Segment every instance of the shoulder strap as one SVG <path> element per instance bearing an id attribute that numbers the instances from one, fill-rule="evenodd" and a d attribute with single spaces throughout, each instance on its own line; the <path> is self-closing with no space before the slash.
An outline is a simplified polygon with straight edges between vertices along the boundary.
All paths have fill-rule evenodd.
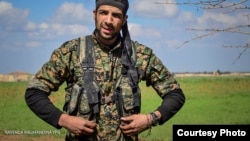
<path id="1" fill-rule="evenodd" d="M 94 43 L 91 35 L 87 35 L 85 39 L 82 36 L 80 39 L 80 54 L 82 61 L 83 76 L 84 84 L 84 89 L 88 99 L 89 105 L 91 106 L 93 115 L 94 116 L 99 113 L 99 107 L 98 103 L 100 102 L 99 95 L 99 89 L 96 84 L 94 78 L 94 67 L 95 63 L 94 54 Z M 84 43 L 85 40 L 85 45 Z"/>
<path id="2" fill-rule="evenodd" d="M 94 66 L 94 53 L 93 48 L 94 44 L 92 38 L 92 37 L 93 36 L 89 35 L 85 37 L 80 37 L 80 46 L 79 57 L 81 61 L 82 59 L 82 66 L 84 70 L 88 69 L 92 69 Z"/>

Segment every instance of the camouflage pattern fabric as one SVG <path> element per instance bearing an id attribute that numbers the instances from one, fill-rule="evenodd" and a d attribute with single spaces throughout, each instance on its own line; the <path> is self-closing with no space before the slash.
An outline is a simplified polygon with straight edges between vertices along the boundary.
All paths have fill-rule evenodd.
<path id="1" fill-rule="evenodd" d="M 79 53 L 76 48 L 78 45 L 78 39 L 74 39 L 64 43 L 64 44 L 53 52 L 49 61 L 45 63 L 42 67 L 36 74 L 33 80 L 29 84 L 28 88 L 34 88 L 42 90 L 49 93 L 53 91 L 57 91 L 60 86 L 65 82 L 67 83 L 65 102 L 69 102 L 70 97 L 66 94 L 72 92 L 74 88 L 79 87 L 83 84 L 82 75 L 83 71 L 81 67 L 81 61 L 79 58 Z M 155 55 L 149 47 L 133 41 L 136 47 L 136 54 L 137 58 L 136 67 L 141 70 L 140 81 L 146 81 L 147 86 L 152 86 L 160 97 L 162 97 L 170 91 L 176 89 L 180 89 L 179 85 L 174 77 L 158 58 Z M 114 82 L 119 78 L 121 71 L 121 63 L 120 56 L 121 58 L 120 43 L 112 49 L 97 42 L 93 33 L 92 35 L 94 40 L 95 56 L 95 80 L 101 88 L 101 93 L 106 97 L 113 95 Z M 87 138 L 92 138 L 92 140 L 97 140 L 101 139 L 111 141 L 136 140 L 137 136 L 125 139 L 121 136 L 121 132 L 119 128 L 119 122 L 117 108 L 114 103 L 107 103 L 100 106 L 100 115 L 96 121 L 98 125 L 96 132 L 93 136 Z M 89 109 L 85 95 L 82 98 L 83 103 L 86 103 L 86 107 L 82 107 L 85 111 L 87 113 Z M 85 115 L 77 111 L 76 115 L 89 119 L 89 114 Z M 128 110 L 131 106 L 130 100 L 124 101 Z M 77 100 L 74 102 L 68 103 L 74 108 Z M 121 80 L 121 83 L 125 83 L 127 80 Z M 68 136 L 73 137 L 69 132 Z M 74 109 L 69 109 L 72 113 Z M 126 95 L 126 91 L 122 94 Z M 76 138 L 73 140 L 81 140 Z M 77 94 L 76 90 L 75 94 Z"/>

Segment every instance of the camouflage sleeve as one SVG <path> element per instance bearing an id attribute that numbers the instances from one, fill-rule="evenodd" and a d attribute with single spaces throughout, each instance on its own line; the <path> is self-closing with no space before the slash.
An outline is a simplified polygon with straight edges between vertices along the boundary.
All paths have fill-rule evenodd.
<path id="1" fill-rule="evenodd" d="M 157 59 L 157 57 L 150 48 L 141 44 L 137 43 L 137 64 L 143 72 L 144 76 L 143 74 L 142 80 L 146 81 L 147 86 L 152 86 L 160 97 L 164 97 L 167 93 L 176 89 L 180 89 L 180 86 L 174 77 L 174 76 L 164 65 L 158 57 Z"/>
<path id="2" fill-rule="evenodd" d="M 66 42 L 60 47 L 54 50 L 48 62 L 45 63 L 41 68 L 35 75 L 34 79 L 31 80 L 28 86 L 28 88 L 33 88 L 41 90 L 49 93 L 52 91 L 56 91 L 62 83 L 64 83 L 66 79 L 70 77 L 71 74 L 70 67 L 71 60 L 73 55 L 72 56 L 71 48 L 77 44 L 77 40 L 72 40 L 67 42 Z"/>

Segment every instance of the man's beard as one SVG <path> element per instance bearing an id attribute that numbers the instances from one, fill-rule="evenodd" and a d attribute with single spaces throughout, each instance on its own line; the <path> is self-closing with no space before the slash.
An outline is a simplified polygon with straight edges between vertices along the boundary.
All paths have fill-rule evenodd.
<path id="1" fill-rule="evenodd" d="M 104 40 L 108 40 L 106 41 L 111 40 L 112 40 L 116 38 L 119 33 L 114 32 L 111 34 L 106 34 L 102 32 L 101 33 L 101 29 L 105 27 L 105 25 L 102 25 L 105 23 L 102 23 L 99 28 L 96 28 L 96 33 L 99 39 Z M 97 24 L 96 22 L 96 27 L 98 27 Z"/>
<path id="2" fill-rule="evenodd" d="M 112 34 L 108 35 L 102 32 L 98 29 L 97 28 L 97 33 L 98 37 L 102 39 L 103 40 L 112 40 L 118 35 L 116 34 Z"/>

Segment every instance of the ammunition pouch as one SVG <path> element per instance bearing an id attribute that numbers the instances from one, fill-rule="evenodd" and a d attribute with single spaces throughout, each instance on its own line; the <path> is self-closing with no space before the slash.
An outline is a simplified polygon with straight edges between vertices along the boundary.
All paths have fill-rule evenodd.
<path id="1" fill-rule="evenodd" d="M 94 84 L 92 85 L 96 87 L 90 90 L 92 90 L 91 93 L 88 93 L 87 88 L 86 89 L 76 83 L 70 86 L 65 89 L 66 93 L 65 98 L 65 104 L 63 110 L 70 115 L 80 116 L 85 118 L 91 120 L 93 119 L 95 115 L 99 113 L 100 99 L 101 96 L 99 87 L 98 86 L 95 82 L 88 82 Z"/>
<path id="2" fill-rule="evenodd" d="M 65 89 L 66 93 L 65 98 L 65 104 L 63 110 L 70 115 L 78 116 L 80 115 L 85 118 L 88 119 L 89 119 L 91 110 L 91 108 L 88 102 L 87 94 L 85 92 L 84 88 L 83 88 L 76 83 L 70 86 Z"/>
<path id="3" fill-rule="evenodd" d="M 131 87 L 131 85 L 127 82 L 131 82 L 130 81 L 128 76 L 121 75 L 116 84 L 118 86 L 116 86 L 114 94 L 112 98 L 115 102 L 117 106 L 118 112 L 120 117 L 126 116 L 134 114 L 140 113 L 141 97 L 140 87 Z"/>

